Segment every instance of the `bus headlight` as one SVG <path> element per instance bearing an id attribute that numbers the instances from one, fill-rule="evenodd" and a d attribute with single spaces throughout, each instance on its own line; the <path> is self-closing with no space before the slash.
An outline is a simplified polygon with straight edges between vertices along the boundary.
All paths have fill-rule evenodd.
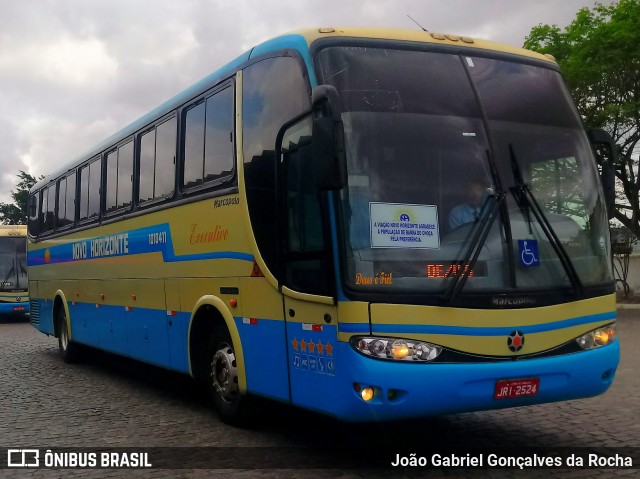
<path id="1" fill-rule="evenodd" d="M 616 323 L 612 323 L 608 325 L 597 329 L 583 335 L 576 339 L 576 341 L 581 348 L 586 350 L 593 349 L 610 344 L 616 340 Z"/>
<path id="2" fill-rule="evenodd" d="M 438 357 L 442 351 L 442 347 L 431 343 L 393 338 L 363 337 L 356 337 L 351 340 L 352 346 L 359 352 L 367 356 L 383 359 L 406 361 L 431 361 Z"/>
<path id="3" fill-rule="evenodd" d="M 403 340 L 397 340 L 390 344 L 390 349 L 389 354 L 392 358 L 400 360 L 406 358 L 409 354 L 410 350 L 407 342 Z"/>

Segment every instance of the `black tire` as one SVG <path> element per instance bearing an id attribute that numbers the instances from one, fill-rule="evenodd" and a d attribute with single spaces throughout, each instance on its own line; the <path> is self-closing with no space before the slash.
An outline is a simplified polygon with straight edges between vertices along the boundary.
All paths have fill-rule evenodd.
<path id="1" fill-rule="evenodd" d="M 204 367 L 205 374 L 204 379 L 207 392 L 222 421 L 230 425 L 246 427 L 251 423 L 254 416 L 250 403 L 250 397 L 241 394 L 239 390 L 237 366 L 235 356 L 235 352 L 232 341 L 226 327 L 215 329 L 209 338 Z"/>
<path id="2" fill-rule="evenodd" d="M 60 354 L 65 363 L 74 363 L 80 361 L 80 345 L 70 340 L 67 324 L 65 309 L 61 306 L 58 311 L 56 319 L 57 323 L 58 341 Z"/>

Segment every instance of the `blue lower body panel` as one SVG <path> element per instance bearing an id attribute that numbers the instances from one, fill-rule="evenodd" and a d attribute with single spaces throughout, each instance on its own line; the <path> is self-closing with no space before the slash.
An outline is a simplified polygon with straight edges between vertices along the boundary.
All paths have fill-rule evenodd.
<path id="1" fill-rule="evenodd" d="M 235 320 L 241 340 L 244 358 L 247 383 L 247 388 L 250 393 L 277 400 L 284 401 L 289 401 L 289 386 L 287 366 L 285 336 L 285 322 L 280 320 L 254 319 L 252 323 L 249 318 L 236 317 Z"/>
<path id="2" fill-rule="evenodd" d="M 393 420 L 536 404 L 595 396 L 605 392 L 612 383 L 619 360 L 619 341 L 598 349 L 560 356 L 495 363 L 439 364 L 396 363 L 367 358 L 354 351 L 349 344 L 342 343 L 334 350 L 335 376 L 326 376 L 322 379 L 331 379 L 333 384 L 321 386 L 310 373 L 307 385 L 301 384 L 303 378 L 298 378 L 298 389 L 309 391 L 305 397 L 297 397 L 300 405 L 333 415 L 347 421 Z M 494 400 L 495 385 L 499 379 L 540 378 L 539 391 L 536 396 Z M 364 402 L 354 387 L 355 382 L 363 387 L 374 387 L 377 393 L 371 401 Z"/>
<path id="3" fill-rule="evenodd" d="M 71 340 L 83 344 L 184 373 L 189 373 L 188 354 L 188 330 L 190 317 L 190 313 L 178 313 L 169 317 L 166 310 L 156 310 L 140 308 L 127 309 L 121 306 L 104 306 L 96 307 L 96 303 L 69 303 L 68 307 L 71 323 Z M 37 321 L 31 320 L 35 328 L 46 334 L 54 335 L 53 314 L 53 300 L 36 300 L 39 312 Z"/>

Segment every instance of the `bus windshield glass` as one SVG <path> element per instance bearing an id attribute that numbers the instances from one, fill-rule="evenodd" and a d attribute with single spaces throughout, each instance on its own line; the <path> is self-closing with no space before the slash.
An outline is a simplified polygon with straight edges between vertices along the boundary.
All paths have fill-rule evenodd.
<path id="1" fill-rule="evenodd" d="M 538 62 L 518 62 L 512 58 L 489 58 L 384 46 L 377 42 L 371 46 L 327 46 L 315 54 L 321 82 L 335 86 L 339 92 L 348 165 L 348 186 L 340 194 L 342 233 L 346 261 L 345 280 L 351 290 L 393 293 L 444 293 L 457 273 L 468 274 L 463 293 L 547 290 L 574 287 L 567 269 L 574 269 L 582 287 L 601 285 L 612 281 L 608 227 L 602 193 L 590 145 L 559 72 Z M 517 187 L 525 184 L 543 214 L 536 216 L 529 203 L 518 200 Z M 506 195 L 486 234 L 477 234 L 502 191 Z M 479 254 L 469 262 L 469 249 L 478 246 Z M 561 260 L 560 249 L 570 260 Z"/>
<path id="2" fill-rule="evenodd" d="M 0 237 L 0 278 L 1 282 L 0 287 L 1 291 L 27 290 L 27 273 L 26 250 L 26 239 L 23 237 Z"/>

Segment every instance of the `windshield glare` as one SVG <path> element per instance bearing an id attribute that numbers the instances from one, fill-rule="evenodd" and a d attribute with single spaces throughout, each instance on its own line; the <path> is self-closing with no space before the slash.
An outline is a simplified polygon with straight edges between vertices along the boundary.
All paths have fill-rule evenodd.
<path id="1" fill-rule="evenodd" d="M 343 46 L 321 49 L 316 56 L 324 82 L 334 85 L 340 93 L 348 166 L 348 187 L 341 192 L 346 282 L 350 288 L 383 292 L 443 293 L 458 271 L 470 269 L 464 291 L 496 291 L 571 287 L 565 267 L 531 211 L 516 203 L 514 165 L 523 177 L 570 258 L 582 282 L 586 286 L 611 281 L 606 214 L 590 147 L 558 72 L 549 69 L 507 61 L 412 50 Z M 474 265 L 464 264 L 470 245 L 501 187 L 508 197 L 492 226 Z"/>

